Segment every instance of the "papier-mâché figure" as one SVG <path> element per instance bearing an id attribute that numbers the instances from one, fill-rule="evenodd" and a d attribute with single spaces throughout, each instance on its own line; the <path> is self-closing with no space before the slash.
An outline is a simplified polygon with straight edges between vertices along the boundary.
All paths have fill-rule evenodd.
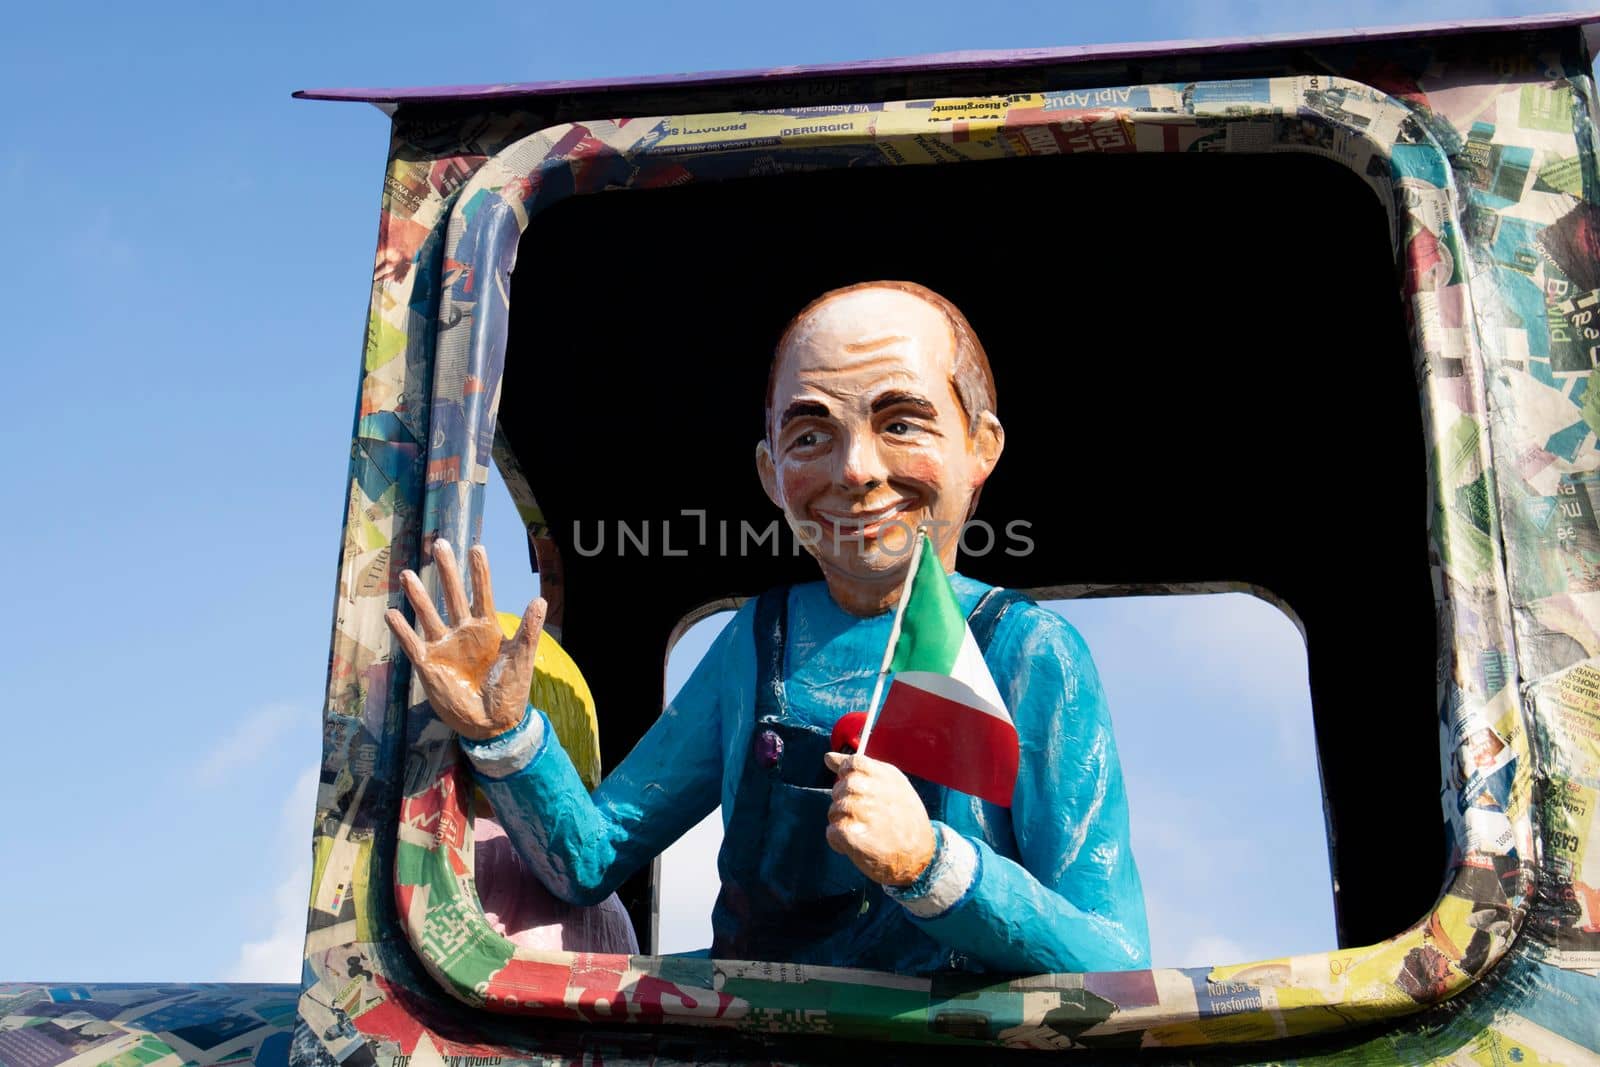
<path id="1" fill-rule="evenodd" d="M 545 604 L 530 604 L 516 638 L 503 641 L 494 619 L 488 563 L 481 545 L 468 556 L 477 601 L 470 604 L 449 545 L 434 547 L 450 623 L 441 619 L 414 573 L 402 578 L 421 633 L 392 610 L 388 620 L 420 676 L 435 713 L 456 731 L 494 810 L 526 866 L 559 898 L 595 904 L 720 804 L 724 826 L 712 956 L 871 968 L 919 975 L 941 970 L 1022 973 L 1140 969 L 1150 965 L 1142 889 L 1130 846 L 1126 798 L 1104 694 L 1085 642 L 1061 617 L 1012 592 L 994 589 L 954 571 L 962 526 L 1005 445 L 988 358 L 961 312 L 929 289 L 905 282 L 871 282 L 827 293 L 799 312 L 776 346 L 769 379 L 765 436 L 755 451 L 761 485 L 821 567 L 822 581 L 772 590 L 744 604 L 655 724 L 592 793 L 586 790 L 538 708 L 524 706 Z M 1021 757 L 1009 808 L 917 778 L 870 756 L 830 753 L 830 733 L 843 714 L 867 709 L 909 566 L 908 531 L 924 526 L 1017 730 Z"/>

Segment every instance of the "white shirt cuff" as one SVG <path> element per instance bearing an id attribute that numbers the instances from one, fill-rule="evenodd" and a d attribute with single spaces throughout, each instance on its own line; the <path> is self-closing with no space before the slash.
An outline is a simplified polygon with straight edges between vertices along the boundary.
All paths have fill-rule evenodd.
<path id="1" fill-rule="evenodd" d="M 529 705 L 521 722 L 510 730 L 489 739 L 475 740 L 464 737 L 459 738 L 460 745 L 477 771 L 486 777 L 498 779 L 507 777 L 521 770 L 542 754 L 546 742 L 547 732 L 544 714 Z"/>
<path id="2" fill-rule="evenodd" d="M 938 847 L 927 871 L 911 887 L 887 887 L 887 894 L 898 901 L 914 916 L 925 919 L 935 918 L 950 910 L 967 895 L 977 875 L 978 857 L 975 848 L 964 836 L 939 826 Z"/>

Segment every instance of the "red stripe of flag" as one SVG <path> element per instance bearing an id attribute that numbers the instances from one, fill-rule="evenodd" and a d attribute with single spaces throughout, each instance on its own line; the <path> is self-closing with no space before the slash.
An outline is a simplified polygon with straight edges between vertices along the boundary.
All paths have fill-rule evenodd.
<path id="1" fill-rule="evenodd" d="M 870 756 L 892 763 L 905 772 L 981 798 L 1004 807 L 1010 807 L 1019 764 L 1019 749 L 1016 731 L 1008 721 L 897 680 L 891 684 L 870 737 Z"/>

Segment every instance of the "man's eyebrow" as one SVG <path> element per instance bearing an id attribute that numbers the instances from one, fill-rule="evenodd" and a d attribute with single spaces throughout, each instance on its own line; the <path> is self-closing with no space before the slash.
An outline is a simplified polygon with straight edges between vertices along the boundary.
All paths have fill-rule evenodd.
<path id="1" fill-rule="evenodd" d="M 881 395 L 872 402 L 870 409 L 873 414 L 895 407 L 905 406 L 913 408 L 922 416 L 932 418 L 937 417 L 937 410 L 932 403 L 920 395 L 900 390 L 891 390 Z"/>
<path id="2" fill-rule="evenodd" d="M 896 334 L 870 339 L 866 341 L 849 343 L 844 346 L 846 351 L 853 353 L 858 353 L 874 351 L 907 340 L 903 337 Z"/>
<path id="3" fill-rule="evenodd" d="M 828 417 L 830 413 L 826 406 L 820 402 L 802 400 L 790 404 L 785 410 L 780 418 L 779 425 L 780 430 L 796 419 L 807 417 Z"/>

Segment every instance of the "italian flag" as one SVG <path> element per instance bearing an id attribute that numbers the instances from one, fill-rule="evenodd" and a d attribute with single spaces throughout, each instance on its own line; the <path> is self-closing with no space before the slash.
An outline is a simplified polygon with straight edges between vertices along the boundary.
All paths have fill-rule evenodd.
<path id="1" fill-rule="evenodd" d="M 1019 737 L 926 531 L 921 531 L 911 564 L 911 576 L 904 586 L 871 705 L 879 708 L 863 731 L 860 752 L 893 764 L 908 773 L 1009 808 L 1019 764 Z M 886 676 L 894 676 L 880 708 L 877 701 Z"/>

